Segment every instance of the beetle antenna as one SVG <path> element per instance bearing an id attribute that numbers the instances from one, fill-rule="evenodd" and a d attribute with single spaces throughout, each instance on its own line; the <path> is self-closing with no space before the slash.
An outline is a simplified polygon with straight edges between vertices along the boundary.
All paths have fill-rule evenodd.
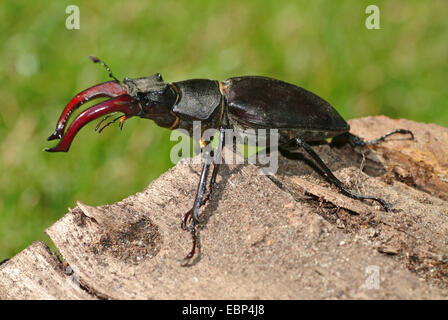
<path id="1" fill-rule="evenodd" d="M 102 64 L 105 67 L 109 74 L 109 76 L 118 82 L 120 82 L 113 74 L 110 68 L 102 61 L 98 58 L 94 56 L 89 56 L 89 57 L 94 63 L 98 63 Z"/>

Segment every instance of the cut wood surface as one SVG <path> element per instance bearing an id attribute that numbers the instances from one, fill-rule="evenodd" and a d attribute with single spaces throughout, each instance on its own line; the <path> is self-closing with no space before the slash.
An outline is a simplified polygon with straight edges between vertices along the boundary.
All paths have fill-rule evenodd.
<path id="1" fill-rule="evenodd" d="M 335 173 L 352 191 L 384 198 L 394 208 L 387 213 L 375 202 L 353 200 L 341 194 L 318 174 L 298 152 L 297 159 L 279 158 L 279 171 L 273 176 L 261 175 L 258 167 L 248 164 L 222 166 L 212 199 L 199 211 L 204 223 L 200 232 L 201 252 L 189 267 L 182 267 L 180 261 L 191 249 L 191 236 L 180 228 L 181 216 L 191 208 L 199 179 L 201 165 L 181 162 L 154 181 L 143 191 L 114 204 L 94 207 L 80 203 L 46 231 L 58 250 L 62 263 L 43 243 L 37 242 L 0 266 L 0 299 L 427 299 L 448 298 L 448 129 L 436 125 L 419 123 L 407 120 L 394 120 L 381 116 L 350 120 L 351 133 L 368 139 L 375 138 L 395 128 L 411 129 L 415 135 L 414 142 L 399 134 L 377 146 L 351 148 L 348 144 L 312 146 Z"/>

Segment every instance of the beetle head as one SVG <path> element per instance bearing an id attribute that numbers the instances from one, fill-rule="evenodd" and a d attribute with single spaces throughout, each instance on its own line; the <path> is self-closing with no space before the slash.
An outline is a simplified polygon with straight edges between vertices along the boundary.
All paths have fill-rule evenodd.
<path id="1" fill-rule="evenodd" d="M 44 150 L 51 152 L 64 152 L 68 151 L 75 136 L 83 126 L 92 121 L 101 117 L 104 117 L 95 129 L 101 131 L 109 125 L 119 120 L 121 129 L 125 120 L 133 116 L 138 116 L 153 119 L 158 124 L 162 126 L 169 126 L 168 123 L 173 123 L 173 117 L 169 112 L 169 107 L 172 106 L 177 98 L 177 95 L 169 84 L 164 83 L 160 74 L 157 73 L 150 77 L 133 79 L 126 78 L 121 82 L 115 78 L 107 65 L 96 57 L 90 57 L 93 62 L 102 64 L 107 70 L 110 76 L 115 81 L 109 81 L 92 87 L 81 92 L 71 99 L 63 111 L 57 123 L 55 132 L 47 140 L 61 139 L 55 147 Z M 72 113 L 83 104 L 91 100 L 100 97 L 109 97 L 110 99 L 93 106 L 85 110 L 78 115 L 66 131 L 65 131 L 69 119 Z M 100 128 L 103 121 L 118 113 L 121 114 Z"/>
<path id="2" fill-rule="evenodd" d="M 134 101 L 136 101 L 139 105 L 141 110 L 140 117 L 154 120 L 159 126 L 166 127 L 170 127 L 175 120 L 175 116 L 171 115 L 171 110 L 177 99 L 177 94 L 172 85 L 164 82 L 159 72 L 149 77 L 132 79 L 126 77 L 123 81 L 123 83 L 128 89 L 128 93 Z"/>

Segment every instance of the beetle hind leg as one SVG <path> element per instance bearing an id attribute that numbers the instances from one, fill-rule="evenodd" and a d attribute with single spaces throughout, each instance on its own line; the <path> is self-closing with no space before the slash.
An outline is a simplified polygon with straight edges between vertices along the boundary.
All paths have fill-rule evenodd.
<path id="1" fill-rule="evenodd" d="M 404 129 L 395 129 L 378 138 L 370 140 L 365 140 L 354 135 L 350 133 L 346 133 L 348 140 L 348 141 L 352 147 L 358 146 L 375 145 L 380 143 L 381 142 L 386 140 L 386 138 L 392 135 L 397 134 L 409 134 L 410 136 L 410 140 L 414 140 L 414 135 L 412 131 Z"/>
<path id="2" fill-rule="evenodd" d="M 297 149 L 297 147 L 301 147 L 307 152 L 323 171 L 328 181 L 339 189 L 341 193 L 351 198 L 358 200 L 372 200 L 378 202 L 386 211 L 390 211 L 390 206 L 383 199 L 371 196 L 362 195 L 354 192 L 348 189 L 333 173 L 314 150 L 304 141 L 300 138 L 296 137 L 285 144 L 280 148 L 284 150 L 293 149 L 287 147 L 293 143 Z"/>

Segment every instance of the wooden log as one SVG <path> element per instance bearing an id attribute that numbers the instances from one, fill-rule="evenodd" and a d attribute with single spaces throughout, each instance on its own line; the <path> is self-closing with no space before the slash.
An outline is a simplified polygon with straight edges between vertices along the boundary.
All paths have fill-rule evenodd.
<path id="1" fill-rule="evenodd" d="M 0 267 L 0 300 L 11 299 L 94 299 L 94 297 L 82 289 L 73 273 L 66 272 L 67 270 L 54 254 L 50 252 L 49 248 L 44 243 L 35 241 L 31 246 L 27 248 L 10 260 L 4 263 Z"/>
<path id="2" fill-rule="evenodd" d="M 370 117 L 350 121 L 353 133 L 366 138 L 374 138 L 396 128 L 413 129 L 416 141 L 400 140 L 396 137 L 375 147 L 353 149 L 346 145 L 339 147 L 324 145 L 313 147 L 341 180 L 357 192 L 381 197 L 393 205 L 392 212 L 385 212 L 374 202 L 353 200 L 342 195 L 327 183 L 305 162 L 280 157 L 280 168 L 274 176 L 264 176 L 255 165 L 225 165 L 219 173 L 214 197 L 199 211 L 204 222 L 200 235 L 201 251 L 190 267 L 182 267 L 180 262 L 191 248 L 190 235 L 180 229 L 180 218 L 191 208 L 199 177 L 201 165 L 182 162 L 151 183 L 146 189 L 115 204 L 93 207 L 80 203 L 46 231 L 56 246 L 66 265 L 71 268 L 79 281 L 78 289 L 54 291 L 65 279 L 60 263 L 46 253 L 35 249 L 36 243 L 0 267 L 0 298 L 20 299 L 35 298 L 81 299 L 88 298 L 127 299 L 426 299 L 447 297 L 448 252 L 446 248 L 448 237 L 448 129 L 439 126 L 381 117 Z M 45 255 L 41 270 L 25 268 L 32 257 Z M 48 286 L 28 285 L 39 283 L 39 278 L 52 284 Z"/>

